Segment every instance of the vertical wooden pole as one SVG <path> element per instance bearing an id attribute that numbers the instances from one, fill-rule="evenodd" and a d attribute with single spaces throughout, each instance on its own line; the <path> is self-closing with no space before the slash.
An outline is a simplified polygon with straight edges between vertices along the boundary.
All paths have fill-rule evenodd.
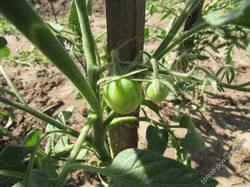
<path id="1" fill-rule="evenodd" d="M 137 55 L 139 51 L 143 49 L 144 41 L 145 10 L 145 0 L 106 0 L 106 8 L 108 39 L 108 50 L 110 54 L 113 49 L 118 49 L 121 60 L 126 61 L 132 61 Z M 110 130 L 111 144 L 115 155 L 126 148 L 137 147 L 138 139 L 137 129 L 138 127 L 138 122 L 133 124 L 126 124 Z"/>

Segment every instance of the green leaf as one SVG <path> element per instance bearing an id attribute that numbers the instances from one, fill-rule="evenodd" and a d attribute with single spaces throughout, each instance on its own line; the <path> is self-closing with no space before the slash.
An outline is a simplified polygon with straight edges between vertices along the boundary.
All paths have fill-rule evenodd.
<path id="1" fill-rule="evenodd" d="M 144 30 L 144 37 L 145 41 L 149 39 L 150 37 L 150 31 L 148 27 L 147 26 Z"/>
<path id="2" fill-rule="evenodd" d="M 26 137 L 25 139 L 24 146 L 29 147 L 34 147 L 39 139 L 39 130 L 35 129 L 36 130 L 31 131 Z"/>
<path id="3" fill-rule="evenodd" d="M 82 44 L 82 35 L 81 31 L 80 24 L 77 11 L 76 7 L 75 0 L 72 0 L 70 10 L 70 14 L 68 18 L 68 23 L 70 28 L 75 34 L 75 42 L 74 42 L 76 47 L 80 49 L 77 50 L 83 51 Z"/>
<path id="4" fill-rule="evenodd" d="M 32 169 L 28 177 L 25 179 L 24 184 L 25 182 L 25 187 L 48 187 L 50 186 L 49 183 L 47 176 L 42 170 L 38 170 Z"/>
<path id="5" fill-rule="evenodd" d="M 41 164 L 41 169 L 45 174 L 46 172 L 47 177 L 52 178 L 56 178 L 57 176 L 56 168 L 54 167 L 52 158 L 49 156 L 47 156 L 46 158 L 45 156 L 45 160 L 44 158 Z"/>
<path id="6" fill-rule="evenodd" d="M 88 153 L 88 149 L 81 149 L 81 150 L 78 154 L 76 160 L 82 161 L 82 160 Z"/>
<path id="7" fill-rule="evenodd" d="M 80 39 L 81 37 L 81 30 L 79 21 L 76 7 L 75 2 L 75 0 L 72 0 L 70 11 L 70 14 L 68 18 L 69 27 L 79 36 Z"/>
<path id="8" fill-rule="evenodd" d="M 68 146 L 69 144 L 69 140 L 68 135 L 64 135 L 62 134 L 58 136 L 58 140 L 55 145 L 54 148 L 53 152 L 54 151 L 56 151 L 56 152 Z"/>
<path id="9" fill-rule="evenodd" d="M 7 57 L 10 55 L 10 51 L 9 48 L 5 47 L 4 48 L 0 48 L 0 58 Z"/>
<path id="10" fill-rule="evenodd" d="M 197 6 L 199 3 L 199 1 L 195 0 L 188 0 L 184 9 L 185 11 L 182 12 L 181 15 L 179 15 L 178 19 L 176 19 L 168 33 L 164 38 L 161 43 L 159 47 L 156 50 L 153 55 L 154 58 L 158 60 L 162 58 L 167 52 L 168 50 L 167 51 L 168 46 L 169 46 L 180 29 L 185 22 L 188 17 L 193 11 Z"/>
<path id="11" fill-rule="evenodd" d="M 68 120 L 72 117 L 74 111 L 74 107 L 68 107 L 67 109 L 59 113 L 57 117 L 58 120 L 65 125 L 67 125 Z"/>
<path id="12" fill-rule="evenodd" d="M 174 160 L 164 157 L 157 153 L 147 150 L 127 149 L 116 156 L 112 164 L 106 168 L 98 169 L 101 174 L 111 177 L 112 181 L 111 187 L 198 187 L 202 186 L 207 187 L 215 187 L 218 182 L 212 179 L 209 179 L 206 184 L 202 184 L 201 181 L 205 176 L 205 175 L 198 171 L 184 165 Z"/>
<path id="13" fill-rule="evenodd" d="M 184 139 L 181 139 L 181 146 L 188 151 L 192 152 L 196 152 L 204 148 L 205 146 L 204 139 L 196 129 L 192 121 L 191 117 L 184 115 L 183 117 L 182 115 L 180 122 L 180 126 L 187 129 L 188 130 L 186 135 Z"/>
<path id="14" fill-rule="evenodd" d="M 32 149 L 23 146 L 13 145 L 8 145 L 7 147 L 3 149 L 0 153 L 0 168 L 3 169 L 9 169 L 7 168 L 15 166 L 17 165 L 24 160 L 24 159 L 28 154 L 32 152 Z"/>
<path id="15" fill-rule="evenodd" d="M 250 15 L 250 1 L 248 0 L 244 0 L 238 7 L 233 10 L 229 12 L 227 11 L 229 10 L 223 10 L 217 11 L 210 13 L 206 16 L 205 17 L 206 21 L 211 25 L 216 27 L 219 26 L 227 24 L 232 24 L 246 27 L 250 28 L 250 23 L 249 19 Z"/>
<path id="16" fill-rule="evenodd" d="M 209 60 L 209 57 L 204 55 L 197 55 L 197 59 L 203 61 Z"/>
<path id="17" fill-rule="evenodd" d="M 12 185 L 15 181 L 15 178 L 13 182 L 13 178 L 9 177 L 6 177 L 0 176 L 0 186 L 6 186 L 12 183 Z"/>
<path id="18" fill-rule="evenodd" d="M 174 87 L 171 83 L 165 80 L 159 80 L 168 87 L 171 91 L 172 92 L 175 94 L 176 97 L 178 95 L 177 92 Z"/>
<path id="19" fill-rule="evenodd" d="M 16 172 L 25 172 L 26 168 L 25 162 L 24 161 L 28 154 L 32 152 L 32 149 L 22 146 L 12 145 L 8 145 L 7 147 L 2 150 L 2 152 L 0 152 L 0 169 L 3 170 L 12 170 Z M 2 176 L 0 176 L 0 186 L 7 186 L 10 184 L 14 184 L 12 183 L 17 182 L 16 176 L 14 174 L 12 177 Z"/>
<path id="20" fill-rule="evenodd" d="M 7 40 L 3 37 L 0 36 L 0 49 L 5 48 L 7 45 Z"/>
<path id="21" fill-rule="evenodd" d="M 53 133 L 54 134 L 50 134 L 47 139 L 47 143 L 45 147 L 45 149 L 47 154 L 51 152 L 52 151 L 56 151 L 61 149 L 68 145 L 69 145 L 68 135 L 67 135 L 60 133 L 59 134 Z M 58 121 L 66 126 L 69 120 L 72 116 L 74 111 L 74 107 L 68 107 L 67 109 L 61 112 L 57 115 L 57 121 Z M 46 131 L 47 133 L 53 131 L 58 130 L 58 128 L 56 128 L 48 124 L 46 128 Z"/>
<path id="22" fill-rule="evenodd" d="M 168 131 L 165 129 L 159 129 L 151 125 L 147 128 L 146 135 L 148 145 L 148 149 L 158 153 L 163 154 L 165 151 L 167 147 L 168 139 Z"/>

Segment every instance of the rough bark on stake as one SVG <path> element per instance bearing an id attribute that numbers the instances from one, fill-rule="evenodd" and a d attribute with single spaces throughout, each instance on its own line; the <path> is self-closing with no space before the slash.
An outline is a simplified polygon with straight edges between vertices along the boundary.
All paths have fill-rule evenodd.
<path id="1" fill-rule="evenodd" d="M 192 27 L 201 16 L 202 15 L 202 11 L 204 3 L 204 0 L 198 0 L 197 6 L 196 7 L 192 13 L 187 19 L 184 26 L 184 32 L 185 32 L 191 29 Z M 192 37 L 183 42 L 180 47 L 181 48 L 180 55 L 182 55 L 186 53 L 189 53 L 190 46 L 193 46 L 194 38 Z M 178 63 L 177 62 L 177 67 L 176 69 L 180 71 L 186 72 L 188 66 L 188 62 L 184 60 Z"/>
<path id="2" fill-rule="evenodd" d="M 145 0 L 106 0 L 106 8 L 108 36 L 108 48 L 109 54 L 114 49 L 118 49 L 119 53 L 120 59 L 124 61 L 132 61 L 137 55 L 139 51 L 143 49 L 144 41 L 145 10 Z M 138 140 L 138 136 L 137 132 L 138 124 L 134 123 L 135 124 L 125 124 L 110 130 L 111 144 L 115 155 L 126 148 L 137 147 Z"/>

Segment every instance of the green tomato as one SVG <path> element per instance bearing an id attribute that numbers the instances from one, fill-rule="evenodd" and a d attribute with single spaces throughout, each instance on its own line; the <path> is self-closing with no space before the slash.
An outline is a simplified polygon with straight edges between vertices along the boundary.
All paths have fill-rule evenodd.
<path id="1" fill-rule="evenodd" d="M 128 114 L 136 110 L 141 103 L 143 99 L 142 92 L 139 84 L 128 79 L 124 78 L 117 80 L 107 84 L 104 87 L 104 98 L 108 106 L 114 111 L 119 114 Z"/>
<path id="2" fill-rule="evenodd" d="M 160 103 L 161 101 L 165 100 L 169 92 L 169 90 L 167 86 L 159 81 L 160 80 L 154 80 L 147 86 L 146 90 L 146 94 L 149 100 L 150 100 L 156 103 Z"/>

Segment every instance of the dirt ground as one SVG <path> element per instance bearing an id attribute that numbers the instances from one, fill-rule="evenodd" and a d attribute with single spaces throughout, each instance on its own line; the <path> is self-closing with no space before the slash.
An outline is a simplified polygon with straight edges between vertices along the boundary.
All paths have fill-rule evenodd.
<path id="1" fill-rule="evenodd" d="M 240 141 L 246 140 L 221 168 L 214 176 L 220 183 L 219 187 L 245 187 L 250 186 L 250 94 L 238 91 L 228 90 L 222 93 L 213 91 L 211 87 L 206 90 L 206 101 L 207 105 L 206 110 L 202 111 L 195 110 L 191 113 L 195 124 L 206 140 L 206 148 L 198 153 L 191 155 L 193 167 L 197 168 L 203 172 L 208 174 L 225 156 L 228 151 L 236 149 Z M 28 104 L 37 109 L 46 113 L 51 116 L 55 116 L 59 112 L 70 106 L 75 106 L 76 110 L 71 120 L 72 127 L 79 130 L 85 119 L 87 108 L 85 101 L 75 101 L 75 91 L 73 87 L 52 64 L 42 64 L 36 63 L 32 66 L 20 65 L 13 63 L 6 63 L 4 65 L 7 72 L 15 83 Z M 13 134 L 22 138 L 31 130 L 34 128 L 44 129 L 44 124 L 40 121 L 11 107 L 4 106 L 9 112 L 13 113 L 13 117 L 14 122 L 10 129 Z M 245 82 L 249 80 L 250 70 L 250 57 L 243 51 L 237 50 L 235 53 L 235 60 L 238 69 L 244 71 L 237 78 L 236 82 Z M 94 8 L 92 26 L 95 34 L 101 33 L 105 28 L 104 6 L 101 1 L 97 1 Z M 80 186 L 95 186 L 99 185 L 98 181 L 94 175 L 79 172 L 72 175 L 69 180 Z M 20 35 L 17 36 L 10 35 L 6 36 L 9 43 L 8 46 L 14 55 L 18 48 L 24 50 L 31 50 L 32 46 L 29 42 Z M 46 0 L 33 0 L 34 6 L 40 11 L 42 15 L 54 17 L 51 13 L 51 4 Z M 67 14 L 69 6 L 68 0 L 58 0 L 54 2 L 55 13 L 60 16 Z M 167 101 L 162 104 L 162 113 L 167 119 L 171 115 L 174 107 L 173 103 Z M 140 148 L 146 147 L 145 133 L 146 129 L 145 125 L 141 124 L 139 130 L 139 136 L 140 140 L 139 145 Z M 159 42 L 154 40 L 146 42 L 145 49 L 149 52 L 155 48 Z M 217 62 L 213 61 L 205 62 L 214 68 L 218 68 L 218 62 L 222 62 L 222 54 L 218 54 Z M 150 25 L 158 24 L 159 16 L 155 15 L 145 24 Z M 168 149 L 164 155 L 173 158 L 173 150 Z M 0 137 L 0 145 L 5 144 L 8 140 L 4 139 Z M 0 76 L 0 84 L 6 86 L 4 79 Z M 4 118 L 0 123 L 5 123 Z"/>

